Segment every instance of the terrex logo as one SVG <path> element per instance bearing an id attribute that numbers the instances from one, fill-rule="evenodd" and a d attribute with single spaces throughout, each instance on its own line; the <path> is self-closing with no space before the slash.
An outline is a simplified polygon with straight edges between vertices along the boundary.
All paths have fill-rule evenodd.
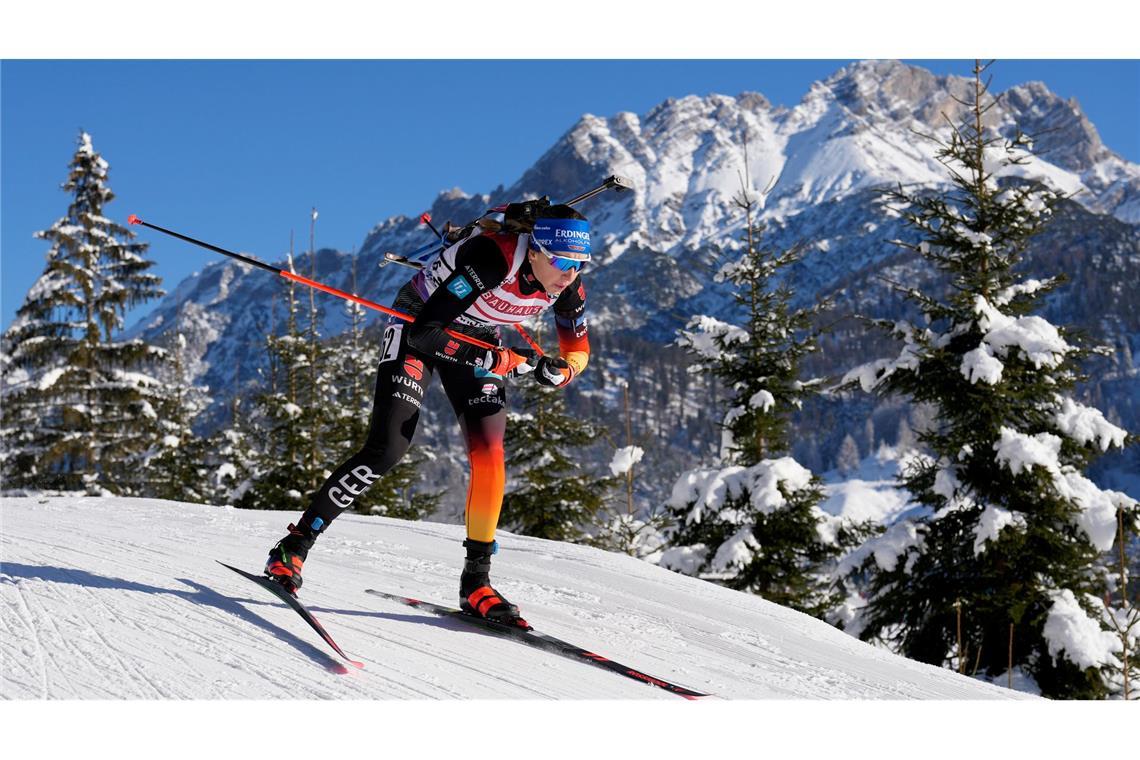
<path id="1" fill-rule="evenodd" d="M 475 283 L 478 288 L 482 290 L 485 287 L 483 283 L 476 272 L 469 266 L 465 266 L 464 270 L 471 278 Z"/>

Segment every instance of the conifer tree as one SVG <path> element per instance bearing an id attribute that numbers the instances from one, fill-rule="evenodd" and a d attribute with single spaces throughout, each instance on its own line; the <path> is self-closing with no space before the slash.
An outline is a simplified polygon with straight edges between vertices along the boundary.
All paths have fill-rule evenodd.
<path id="1" fill-rule="evenodd" d="M 305 507 L 307 493 L 314 491 L 318 485 L 317 476 L 310 467 L 310 437 L 316 433 L 309 425 L 316 413 L 313 407 L 314 390 L 311 383 L 310 364 L 316 356 L 300 327 L 300 307 L 294 282 L 289 282 L 285 291 L 286 323 L 284 333 L 266 335 L 268 362 L 265 390 L 255 397 L 247 424 L 252 434 L 245 439 L 254 446 L 253 460 L 250 464 L 250 482 L 237 501 L 238 507 L 264 509 L 295 509 Z M 294 271 L 291 251 L 288 257 L 289 270 Z M 322 403 L 335 404 L 335 399 L 327 399 Z"/>
<path id="2" fill-rule="evenodd" d="M 836 467 L 840 474 L 847 476 L 858 469 L 861 459 L 859 448 L 853 436 L 849 433 L 845 437 L 842 442 L 837 456 Z"/>
<path id="3" fill-rule="evenodd" d="M 1129 539 L 1135 536 L 1140 520 L 1140 510 L 1134 509 L 1128 511 L 1117 509 L 1117 544 L 1114 550 L 1116 561 L 1115 587 L 1105 602 L 1103 616 L 1108 628 L 1119 639 L 1119 668 L 1108 667 L 1104 670 L 1109 692 L 1126 700 L 1140 699 L 1140 632 L 1140 596 L 1134 585 L 1130 588 L 1128 555 Z"/>
<path id="4" fill-rule="evenodd" d="M 235 392 L 230 402 L 229 424 L 221 427 L 208 437 L 205 446 L 207 450 L 205 458 L 207 465 L 205 479 L 206 503 L 221 505 L 239 503 L 255 482 L 257 472 L 255 466 L 259 458 L 258 434 L 244 408 L 254 405 Z M 241 388 L 240 367 L 235 366 L 233 387 Z"/>
<path id="5" fill-rule="evenodd" d="M 509 414 L 505 442 L 508 489 L 503 501 L 501 525 L 510 531 L 552 540 L 577 542 L 585 539 L 614 482 L 612 478 L 593 475 L 583 469 L 586 460 L 585 451 L 603 435 L 599 426 L 567 414 L 563 389 L 546 388 L 535 382 L 522 382 L 519 392 L 522 412 Z"/>
<path id="6" fill-rule="evenodd" d="M 1030 312 L 1062 280 L 1030 281 L 1016 271 L 1030 238 L 1041 231 L 1064 196 L 1044 187 L 1011 178 L 998 185 L 996 172 L 1031 160 L 1032 140 L 1018 130 L 1007 139 L 986 123 L 994 101 L 981 77 L 988 65 L 975 64 L 973 93 L 945 139 L 931 136 L 952 183 L 948 189 L 923 193 L 899 188 L 890 194 L 918 240 L 894 243 L 917 253 L 945 275 L 945 293 L 931 293 L 898 286 L 923 313 L 923 324 L 884 321 L 881 325 L 904 343 L 899 358 L 871 363 L 849 373 L 846 380 L 882 394 L 898 394 L 936 409 L 934 423 L 923 427 L 917 438 L 930 454 L 910 460 L 901 482 L 924 512 L 896 523 L 845 561 L 866 579 L 867 605 L 858 624 L 863 638 L 886 642 L 910 658 L 996 678 L 1006 673 L 1013 651 L 1013 668 L 1035 680 L 1043 695 L 1054 697 L 1099 697 L 1106 693 L 1101 668 L 1113 661 L 1112 635 L 1099 633 L 1097 605 L 1107 589 L 1102 553 L 1112 547 L 1116 511 L 1136 504 L 1122 494 L 1102 491 L 1082 474 L 1096 455 L 1126 443 L 1127 433 L 1071 397 L 1080 375 L 1079 361 L 1090 353 L 1069 334 Z"/>
<path id="7" fill-rule="evenodd" d="M 821 617 L 834 602 L 825 566 L 838 552 L 830 522 L 818 506 L 823 497 L 819 480 L 788 455 L 790 416 L 814 390 L 815 382 L 800 381 L 800 361 L 819 346 L 812 321 L 828 304 L 795 309 L 791 305 L 793 293 L 785 283 L 777 284 L 777 274 L 803 256 L 800 250 L 777 251 L 763 245 L 764 225 L 753 220 L 760 199 L 752 188 L 746 171 L 736 203 L 745 215 L 741 257 L 721 267 L 714 280 L 735 284 L 734 299 L 743 322 L 740 326 L 702 315 L 692 318 L 678 340 L 695 358 L 690 371 L 715 375 L 729 394 L 729 409 L 722 423 L 722 441 L 719 466 L 685 472 L 675 485 L 669 504 L 674 524 L 661 565 L 763 595 L 768 599 Z"/>
<path id="8" fill-rule="evenodd" d="M 619 552 L 644 559 L 659 553 L 664 543 L 663 534 L 669 524 L 669 516 L 660 504 L 638 508 L 635 498 L 635 471 L 646 450 L 634 443 L 629 396 L 629 382 L 621 382 L 625 425 L 625 446 L 617 447 L 610 463 L 611 473 L 620 485 L 615 498 L 607 498 L 597 516 L 596 524 L 588 541 L 589 544 L 605 550 Z"/>
<path id="9" fill-rule="evenodd" d="M 164 360 L 164 352 L 139 340 L 116 340 L 128 309 L 162 295 L 158 277 L 146 271 L 154 264 L 143 256 L 147 245 L 133 242 L 134 232 L 104 216 L 104 207 L 115 198 L 107 183 L 109 165 L 94 148 L 89 134 L 81 132 L 64 189 L 71 199 L 66 216 L 35 236 L 50 243 L 45 270 L 29 292 L 3 340 L 15 371 L 6 377 L 3 390 L 4 480 L 10 486 L 130 493 L 136 467 L 158 432 L 156 407 L 165 389 L 149 372 Z"/>
<path id="10" fill-rule="evenodd" d="M 208 458 L 211 444 L 195 434 L 192 428 L 193 419 L 209 405 L 210 400 L 204 387 L 192 385 L 186 366 L 186 342 L 182 333 L 173 336 L 172 345 L 166 349 L 170 358 L 169 377 L 164 384 L 167 391 L 157 405 L 159 433 L 144 457 L 144 465 L 140 470 L 140 492 L 150 497 L 199 503 L 211 503 L 212 490 L 208 480 Z"/>

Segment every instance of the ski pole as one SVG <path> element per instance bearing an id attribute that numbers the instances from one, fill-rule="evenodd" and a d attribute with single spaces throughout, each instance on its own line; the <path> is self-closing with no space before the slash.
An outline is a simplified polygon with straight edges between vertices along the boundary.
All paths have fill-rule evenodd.
<path id="1" fill-rule="evenodd" d="M 132 214 L 127 218 L 130 225 L 141 225 L 264 270 L 274 273 L 287 279 L 316 289 L 407 322 L 414 322 L 414 317 L 353 294 L 338 289 L 243 255 L 219 247 L 142 220 L 136 215 Z M 457 340 L 485 349 L 492 350 L 499 348 L 494 345 L 449 329 L 445 329 L 446 333 Z M 526 336 L 528 342 L 542 355 L 536 344 Z"/>
<path id="2" fill-rule="evenodd" d="M 438 238 L 442 241 L 444 237 L 442 233 L 439 232 L 431 222 L 432 218 L 430 212 L 425 212 L 421 214 L 420 219 L 421 223 L 426 224 Z"/>

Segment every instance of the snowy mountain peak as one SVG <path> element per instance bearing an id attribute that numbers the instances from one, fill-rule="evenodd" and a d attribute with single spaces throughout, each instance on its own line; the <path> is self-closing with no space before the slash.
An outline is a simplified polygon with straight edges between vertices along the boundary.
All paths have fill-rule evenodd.
<path id="1" fill-rule="evenodd" d="M 1003 95 L 1003 104 L 1011 117 L 1016 118 L 1024 131 L 1036 135 L 1037 151 L 1052 163 L 1072 171 L 1082 172 L 1092 169 L 1099 163 L 1113 159 L 1126 163 L 1104 145 L 1095 127 L 1083 112 L 1076 98 L 1065 100 L 1051 92 L 1043 82 L 1029 82 L 1009 89 Z"/>
<path id="2" fill-rule="evenodd" d="M 863 61 L 847 65 L 813 87 L 792 109 L 775 109 L 761 94 L 690 96 L 667 99 L 640 118 L 625 113 L 613 118 L 583 117 L 514 187 L 521 190 L 547 179 L 598 177 L 617 171 L 641 182 L 640 207 L 623 219 L 629 235 L 644 240 L 652 230 L 662 249 L 693 248 L 707 238 L 704 233 L 734 210 L 729 200 L 739 189 L 745 135 L 749 144 L 750 172 L 760 185 L 779 176 L 769 215 L 787 219 L 808 205 L 834 200 L 869 187 L 896 184 L 943 184 L 946 170 L 935 160 L 933 143 L 916 139 L 914 133 L 946 133 L 948 120 L 960 120 L 974 87 L 967 76 L 936 76 L 925 69 L 895 61 Z M 1140 219 L 1140 166 L 1128 163 L 1106 149 L 1077 103 L 1059 98 L 1040 83 L 1029 83 L 998 94 L 999 104 L 989 115 L 993 125 L 1011 136 L 1015 122 L 1031 135 L 1039 134 L 1040 156 L 1022 173 L 1078 195 L 1079 202 L 1100 213 L 1112 213 L 1127 222 Z"/>
<path id="3" fill-rule="evenodd" d="M 951 96 L 964 97 L 969 80 L 963 77 L 939 77 L 924 69 L 894 61 L 860 61 L 842 68 L 811 91 L 809 96 L 834 98 L 835 103 L 855 115 L 863 117 L 874 116 L 903 123 L 914 121 L 933 127 L 940 126 L 941 112 L 956 114 L 960 107 Z"/>

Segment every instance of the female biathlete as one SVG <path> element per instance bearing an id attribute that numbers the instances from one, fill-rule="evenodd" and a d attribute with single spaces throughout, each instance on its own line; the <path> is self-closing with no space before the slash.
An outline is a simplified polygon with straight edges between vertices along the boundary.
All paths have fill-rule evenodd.
<path id="1" fill-rule="evenodd" d="M 466 612 L 500 622 L 525 626 L 518 609 L 492 587 L 489 575 L 504 487 L 505 377 L 528 373 L 545 386 L 564 386 L 585 369 L 589 357 L 584 292 L 579 269 L 592 256 L 588 220 L 566 204 L 543 207 L 530 233 L 476 232 L 441 252 L 400 289 L 393 306 L 415 317 L 413 323 L 390 322 L 384 335 L 368 435 L 364 446 L 336 469 L 317 492 L 307 510 L 272 549 L 264 572 L 294 594 L 302 585 L 302 566 L 315 540 L 361 494 L 405 455 L 414 434 L 428 382 L 437 371 L 465 436 L 471 473 L 466 502 L 466 558 L 460 580 L 461 607 Z M 515 325 L 553 306 L 560 354 L 556 359 L 502 346 L 500 327 Z M 448 336 L 448 328 L 497 346 L 491 351 Z"/>

